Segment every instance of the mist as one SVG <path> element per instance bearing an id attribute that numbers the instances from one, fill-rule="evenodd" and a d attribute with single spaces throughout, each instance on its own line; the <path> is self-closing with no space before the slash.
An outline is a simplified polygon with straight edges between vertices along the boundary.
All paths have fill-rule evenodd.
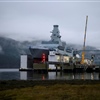
<path id="1" fill-rule="evenodd" d="M 100 3 L 98 2 L 26 2 L 22 1 L 24 2 L 0 2 L 0 36 L 8 37 L 19 41 L 23 41 L 46 40 L 50 40 L 51 33 L 50 32 L 55 24 L 59 25 L 60 34 L 62 37 L 61 39 L 67 43 L 70 43 L 83 45 L 83 43 L 85 27 L 86 16 L 88 15 L 87 33 L 86 40 L 86 45 L 94 46 L 96 47 L 100 47 L 99 45 L 100 41 L 99 36 L 100 38 L 100 27 L 99 29 L 100 23 Z"/>

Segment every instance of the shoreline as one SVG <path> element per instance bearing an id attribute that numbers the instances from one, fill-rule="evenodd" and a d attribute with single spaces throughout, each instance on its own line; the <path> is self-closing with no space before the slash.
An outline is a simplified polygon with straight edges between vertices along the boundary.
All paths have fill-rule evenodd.
<path id="1" fill-rule="evenodd" d="M 72 85 L 93 85 L 100 84 L 100 80 L 0 80 L 0 91 L 5 90 L 17 88 L 24 88 L 28 87 L 41 86 L 51 86 L 57 84 L 61 85 L 65 84 Z"/>

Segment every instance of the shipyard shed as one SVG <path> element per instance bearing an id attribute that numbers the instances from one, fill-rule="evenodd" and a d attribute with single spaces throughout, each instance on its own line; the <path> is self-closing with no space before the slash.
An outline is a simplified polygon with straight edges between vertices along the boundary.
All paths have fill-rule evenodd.
<path id="1" fill-rule="evenodd" d="M 33 65 L 33 60 L 31 55 L 21 55 L 20 60 L 20 69 L 32 69 Z"/>

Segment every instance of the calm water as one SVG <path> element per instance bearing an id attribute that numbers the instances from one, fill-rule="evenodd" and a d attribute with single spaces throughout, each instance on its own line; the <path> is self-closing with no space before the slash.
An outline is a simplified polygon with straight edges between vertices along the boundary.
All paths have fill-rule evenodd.
<path id="1" fill-rule="evenodd" d="M 0 69 L 0 80 L 44 80 L 42 79 L 51 80 L 56 80 L 54 79 L 58 80 L 56 79 L 60 80 L 58 79 L 63 80 L 70 80 L 81 79 L 86 80 L 84 79 L 93 80 L 100 80 L 100 73 L 94 73 L 96 72 L 90 73 L 64 73 L 56 72 L 58 73 L 54 72 L 48 72 L 48 74 L 38 74 L 31 71 L 20 71 L 17 69 Z"/>

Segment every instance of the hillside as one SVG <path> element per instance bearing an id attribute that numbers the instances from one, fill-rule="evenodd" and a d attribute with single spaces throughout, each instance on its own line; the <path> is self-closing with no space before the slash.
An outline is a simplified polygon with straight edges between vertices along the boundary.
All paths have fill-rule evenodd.
<path id="1" fill-rule="evenodd" d="M 28 52 L 28 49 L 25 48 L 24 44 L 19 42 L 12 39 L 1 37 L 0 38 L 0 68 L 19 68 L 20 56 L 20 54 L 24 54 Z"/>

